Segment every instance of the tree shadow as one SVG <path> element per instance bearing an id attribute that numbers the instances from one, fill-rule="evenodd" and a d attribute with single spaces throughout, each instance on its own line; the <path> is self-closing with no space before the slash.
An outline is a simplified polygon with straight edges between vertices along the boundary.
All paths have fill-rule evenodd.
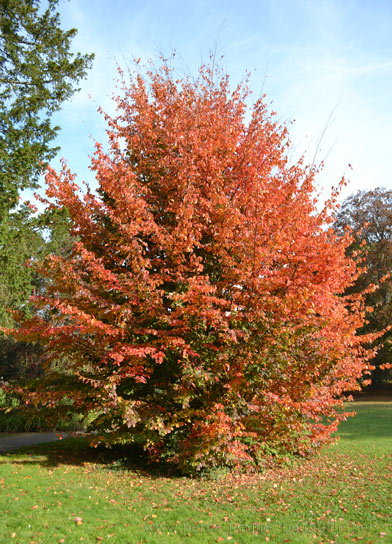
<path id="1" fill-rule="evenodd" d="M 389 438 L 392 440 L 392 402 L 379 400 L 378 402 L 370 401 L 355 402 L 346 407 L 348 411 L 353 411 L 357 414 L 340 424 L 337 434 L 341 436 L 342 439 L 351 441 L 355 440 L 361 442 Z"/>
<path id="2" fill-rule="evenodd" d="M 58 467 L 62 465 L 89 466 L 96 465 L 96 469 L 124 472 L 130 472 L 151 478 L 169 477 L 176 478 L 184 475 L 175 467 L 166 463 L 155 463 L 151 462 L 143 448 L 135 445 L 115 445 L 109 448 L 101 445 L 97 447 L 91 447 L 87 438 L 83 437 L 71 437 L 54 442 L 25 447 L 5 453 L 0 454 L 0 464 L 10 463 L 18 465 L 38 465 L 48 468 Z"/>

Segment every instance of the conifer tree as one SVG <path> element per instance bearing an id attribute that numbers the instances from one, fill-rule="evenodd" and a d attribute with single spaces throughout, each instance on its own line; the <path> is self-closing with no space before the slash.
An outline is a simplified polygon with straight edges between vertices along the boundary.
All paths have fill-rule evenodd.
<path id="1" fill-rule="evenodd" d="M 20 191 L 27 188 L 36 188 L 43 165 L 53 158 L 58 149 L 52 145 L 60 127 L 53 125 L 51 119 L 53 114 L 60 109 L 64 101 L 70 98 L 77 89 L 77 84 L 86 74 L 94 56 L 71 52 L 72 40 L 77 33 L 76 29 L 61 30 L 60 18 L 56 8 L 58 0 L 49 0 L 44 3 L 37 0 L 0 0 L 0 299 L 0 324 L 8 323 L 10 317 L 5 308 L 23 308 L 31 291 L 31 272 L 24 267 L 24 262 L 41 248 L 43 240 L 27 206 L 22 211 L 18 208 Z"/>

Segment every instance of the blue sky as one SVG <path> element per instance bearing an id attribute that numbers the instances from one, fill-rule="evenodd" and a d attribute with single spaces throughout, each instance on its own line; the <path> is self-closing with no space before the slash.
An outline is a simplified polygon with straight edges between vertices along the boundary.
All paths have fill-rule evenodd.
<path id="1" fill-rule="evenodd" d="M 79 33 L 73 42 L 76 50 L 96 53 L 94 67 L 73 99 L 65 104 L 54 120 L 63 128 L 57 142 L 72 171 L 78 174 L 79 179 L 91 180 L 88 156 L 93 153 L 93 138 L 105 142 L 105 122 L 96 110 L 99 104 L 108 112 L 114 112 L 111 96 L 115 89 L 116 63 L 123 67 L 134 57 L 157 59 L 160 52 L 168 55 L 176 49 L 179 70 L 194 73 L 200 64 L 208 60 L 209 52 L 217 46 L 218 55 L 224 55 L 224 64 L 234 84 L 240 81 L 248 69 L 252 72 L 251 86 L 256 97 L 264 91 L 281 121 L 296 120 L 290 131 L 293 143 L 293 158 L 305 152 L 308 159 L 312 159 L 322 134 L 317 160 L 325 160 L 325 167 L 319 178 L 319 185 L 324 194 L 346 174 L 351 181 L 341 196 L 345 196 L 359 189 L 367 190 L 378 186 L 392 188 L 391 162 L 392 94 L 392 1 L 369 0 L 208 0 L 61 0 L 59 5 L 63 28 L 77 27 Z"/>

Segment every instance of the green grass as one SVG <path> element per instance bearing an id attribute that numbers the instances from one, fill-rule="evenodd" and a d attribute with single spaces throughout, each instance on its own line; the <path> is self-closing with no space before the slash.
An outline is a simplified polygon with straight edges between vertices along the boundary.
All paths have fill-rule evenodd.
<path id="1" fill-rule="evenodd" d="M 276 468 L 260 476 L 227 475 L 215 480 L 194 480 L 145 469 L 136 463 L 125 468 L 117 451 L 109 457 L 96 450 L 88 450 L 82 440 L 73 439 L 50 445 L 43 445 L 0 456 L 0 542 L 25 544 L 82 543 L 145 544 L 186 542 L 195 543 L 209 543 L 222 542 L 248 544 L 265 542 L 294 544 L 359 542 L 366 543 L 392 543 L 392 402 L 362 402 L 349 405 L 358 412 L 356 417 L 348 419 L 339 429 L 340 440 L 322 451 L 312 459 L 287 467 Z"/>

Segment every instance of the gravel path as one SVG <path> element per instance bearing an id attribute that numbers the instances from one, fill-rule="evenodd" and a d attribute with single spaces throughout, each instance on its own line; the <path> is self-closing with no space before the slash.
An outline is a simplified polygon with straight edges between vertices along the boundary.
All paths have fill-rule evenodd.
<path id="1" fill-rule="evenodd" d="M 37 444 L 51 442 L 55 441 L 59 439 L 59 433 L 53 432 L 42 433 L 34 432 L 36 433 L 0 433 L 0 454 L 20 448 Z M 65 434 L 60 435 L 65 437 Z"/>

